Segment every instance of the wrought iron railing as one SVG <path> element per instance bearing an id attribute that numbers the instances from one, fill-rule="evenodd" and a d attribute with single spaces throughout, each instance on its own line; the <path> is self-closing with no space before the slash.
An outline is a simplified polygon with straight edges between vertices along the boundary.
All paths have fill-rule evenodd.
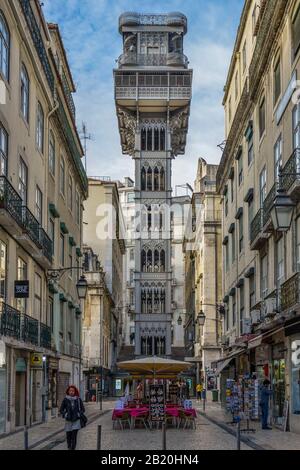
<path id="1" fill-rule="evenodd" d="M 61 78 L 62 78 L 63 87 L 67 102 L 68 105 L 71 113 L 75 121 L 76 115 L 76 110 L 72 94 L 65 74 L 62 70 Z"/>
<path id="2" fill-rule="evenodd" d="M 53 252 L 53 243 L 47 234 L 44 229 L 40 229 L 40 241 L 42 248 L 43 255 L 51 262 L 52 262 Z"/>
<path id="3" fill-rule="evenodd" d="M 292 277 L 286 282 L 282 285 L 281 290 L 281 305 L 282 311 L 284 311 L 295 306 L 300 300 L 300 273 L 298 273 Z"/>
<path id="4" fill-rule="evenodd" d="M 300 183 L 300 148 L 296 148 L 293 153 L 284 167 L 283 170 L 281 181 L 282 189 L 286 190 L 284 191 L 289 191 L 292 186 L 297 179 Z"/>
<path id="5" fill-rule="evenodd" d="M 40 237 L 40 229 L 41 229 L 39 221 L 38 221 L 28 208 L 27 206 L 23 206 L 22 208 L 23 222 L 23 226 L 30 239 L 40 248 L 42 248 Z"/>
<path id="6" fill-rule="evenodd" d="M 43 68 L 46 77 L 50 88 L 52 93 L 54 93 L 54 76 L 48 58 L 47 53 L 40 30 L 40 26 L 38 24 L 31 6 L 31 0 L 19 0 L 29 30 L 35 47 Z"/>
<path id="7" fill-rule="evenodd" d="M 17 310 L 10 306 L 2 302 L 2 308 L 0 324 L 0 334 L 6 336 L 12 337 L 18 339 L 20 338 L 21 328 L 21 313 Z"/>
<path id="8" fill-rule="evenodd" d="M 58 97 L 59 106 L 57 112 L 58 117 L 60 122 L 63 133 L 68 144 L 71 155 L 80 177 L 83 186 L 86 192 L 88 190 L 88 179 L 84 168 L 81 160 L 81 156 L 77 146 L 73 132 L 70 125 L 60 98 Z"/>
<path id="9" fill-rule="evenodd" d="M 274 202 L 276 195 L 278 187 L 278 183 L 276 181 L 267 196 L 264 202 L 263 207 L 263 222 L 264 226 L 267 224 L 271 216 L 271 211 L 274 204 Z"/>
<path id="10" fill-rule="evenodd" d="M 263 209 L 260 209 L 256 215 L 251 223 L 250 238 L 251 244 L 253 243 L 259 234 L 262 230 L 263 226 L 263 218 L 264 220 L 263 213 Z"/>
<path id="11" fill-rule="evenodd" d="M 17 223 L 21 226 L 23 222 L 22 217 L 22 200 L 21 198 L 10 183 L 5 176 L 0 176 L 0 209 L 2 208 L 6 210 Z"/>
<path id="12" fill-rule="evenodd" d="M 23 315 L 22 322 L 22 340 L 27 343 L 31 343 L 38 346 L 39 342 L 39 324 L 38 320 L 34 319 L 34 318 L 27 315 Z"/>
<path id="13" fill-rule="evenodd" d="M 51 328 L 43 323 L 40 323 L 40 346 L 47 349 L 51 349 Z"/>

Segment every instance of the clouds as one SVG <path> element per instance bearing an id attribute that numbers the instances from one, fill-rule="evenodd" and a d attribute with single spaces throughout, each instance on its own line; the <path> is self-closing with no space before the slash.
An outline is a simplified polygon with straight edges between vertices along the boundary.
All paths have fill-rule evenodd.
<path id="1" fill-rule="evenodd" d="M 84 120 L 94 139 L 88 143 L 88 175 L 109 176 L 115 179 L 123 179 L 126 175 L 134 176 L 133 163 L 129 157 L 122 155 L 115 111 L 113 87 L 113 69 L 116 65 L 115 61 L 122 52 L 122 39 L 118 32 L 118 17 L 124 11 L 156 12 L 181 11 L 187 15 L 189 22 L 189 31 L 185 41 L 185 52 L 194 71 L 193 97 L 186 155 L 178 158 L 173 166 L 173 186 L 187 182 L 193 183 L 195 177 L 198 157 L 202 156 L 212 163 L 217 163 L 222 155 L 216 145 L 224 139 L 224 122 L 222 105 L 223 89 L 239 18 L 244 0 L 212 0 L 208 2 L 204 0 L 167 0 L 163 2 L 156 0 L 105 0 L 44 0 L 44 11 L 47 21 L 58 23 L 61 31 L 77 89 L 75 97 L 78 128 Z"/>

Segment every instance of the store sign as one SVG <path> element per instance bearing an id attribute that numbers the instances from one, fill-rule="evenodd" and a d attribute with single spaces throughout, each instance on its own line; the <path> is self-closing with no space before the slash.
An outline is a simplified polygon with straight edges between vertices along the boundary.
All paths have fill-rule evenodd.
<path id="1" fill-rule="evenodd" d="M 165 409 L 164 390 L 164 386 L 165 385 L 162 384 L 158 385 L 151 385 L 150 388 L 150 417 L 151 421 L 153 421 L 160 422 L 165 420 Z"/>
<path id="2" fill-rule="evenodd" d="M 44 368 L 43 367 L 43 355 L 38 353 L 32 353 L 30 357 L 30 362 L 31 368 L 40 369 Z"/>
<path id="3" fill-rule="evenodd" d="M 14 292 L 15 299 L 16 298 L 18 299 L 23 298 L 29 298 L 29 281 L 15 281 Z"/>
<path id="4" fill-rule="evenodd" d="M 293 341 L 291 346 L 292 352 L 292 362 L 293 366 L 298 367 L 300 366 L 300 340 L 296 340 L 294 341 Z"/>

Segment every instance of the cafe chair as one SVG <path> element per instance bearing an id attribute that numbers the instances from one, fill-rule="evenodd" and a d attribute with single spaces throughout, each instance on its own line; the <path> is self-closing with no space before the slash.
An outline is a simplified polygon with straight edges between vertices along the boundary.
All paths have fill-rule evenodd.
<path id="1" fill-rule="evenodd" d="M 194 416 L 190 414 L 185 414 L 185 412 L 181 410 L 179 413 L 178 427 L 179 429 L 182 424 L 184 425 L 183 427 L 185 430 L 188 426 L 189 427 L 193 429 L 196 429 L 196 421 Z"/>
<path id="2" fill-rule="evenodd" d="M 148 421 L 149 413 L 144 413 L 132 418 L 132 424 L 133 430 L 135 427 L 137 422 L 138 423 L 142 423 L 146 430 L 147 428 L 148 430 L 147 422 L 145 421 Z M 150 428 L 150 425 L 149 426 Z"/>
<path id="3" fill-rule="evenodd" d="M 128 424 L 129 429 L 131 429 L 131 420 L 130 415 L 128 412 L 124 412 L 121 417 L 118 417 L 114 422 L 113 428 L 115 429 L 115 421 L 117 421 L 120 426 L 121 431 L 122 430 L 124 429 L 123 424 L 126 428 L 126 424 Z"/>

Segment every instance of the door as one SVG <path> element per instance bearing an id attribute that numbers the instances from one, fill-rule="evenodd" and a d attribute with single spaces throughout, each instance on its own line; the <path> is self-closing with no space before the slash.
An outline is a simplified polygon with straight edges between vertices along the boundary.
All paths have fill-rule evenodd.
<path id="1" fill-rule="evenodd" d="M 16 427 L 23 426 L 26 424 L 26 372 L 17 372 L 16 375 L 15 401 L 16 421 Z"/>

